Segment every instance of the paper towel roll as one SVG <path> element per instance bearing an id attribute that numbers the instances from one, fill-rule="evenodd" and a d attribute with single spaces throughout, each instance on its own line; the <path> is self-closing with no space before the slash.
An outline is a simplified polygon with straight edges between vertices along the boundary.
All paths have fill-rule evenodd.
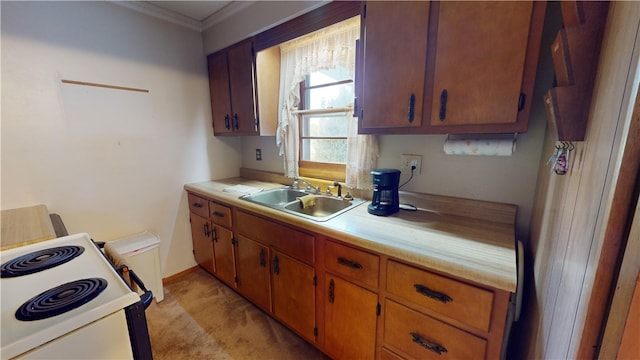
<path id="1" fill-rule="evenodd" d="M 444 153 L 450 155 L 467 155 L 490 156 L 510 156 L 515 151 L 516 145 L 516 140 L 512 135 L 511 138 L 495 138 L 479 139 L 469 138 L 465 139 L 457 138 L 446 138 L 444 145 Z"/>

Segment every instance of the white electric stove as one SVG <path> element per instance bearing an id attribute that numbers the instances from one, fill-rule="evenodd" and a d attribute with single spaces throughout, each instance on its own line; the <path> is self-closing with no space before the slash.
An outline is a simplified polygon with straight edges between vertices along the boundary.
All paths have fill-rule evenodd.
<path id="1" fill-rule="evenodd" d="M 24 358 L 75 358 L 79 359 L 146 358 L 151 356 L 144 310 L 148 305 L 143 304 L 140 296 L 128 286 L 87 234 L 82 233 L 63 237 L 0 252 L 0 266 L 3 274 L 0 280 L 1 306 L 1 359 Z M 139 323 L 141 316 L 144 324 Z"/>

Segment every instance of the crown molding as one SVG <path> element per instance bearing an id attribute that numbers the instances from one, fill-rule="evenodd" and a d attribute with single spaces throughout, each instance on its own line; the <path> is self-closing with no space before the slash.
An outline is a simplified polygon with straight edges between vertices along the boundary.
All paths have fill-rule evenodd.
<path id="1" fill-rule="evenodd" d="M 169 10 L 164 9 L 146 1 L 112 1 L 111 2 L 117 5 L 166 21 L 200 32 L 220 22 L 241 10 L 253 4 L 256 1 L 233 1 L 219 11 L 213 14 L 201 22 Z"/>
<path id="2" fill-rule="evenodd" d="M 202 22 L 202 31 L 207 29 L 212 26 L 226 19 L 236 13 L 254 4 L 257 1 L 231 1 L 228 5 L 224 7 L 219 11 L 213 14 L 207 18 Z"/>

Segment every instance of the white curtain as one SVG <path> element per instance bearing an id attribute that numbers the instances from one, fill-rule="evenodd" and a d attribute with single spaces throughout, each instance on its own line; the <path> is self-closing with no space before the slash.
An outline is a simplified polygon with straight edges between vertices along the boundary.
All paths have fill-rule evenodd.
<path id="1" fill-rule="evenodd" d="M 356 17 L 318 31 L 308 36 L 285 43 L 281 45 L 281 65 L 278 126 L 276 134 L 276 143 L 284 162 L 284 174 L 289 177 L 298 177 L 299 140 L 298 117 L 297 112 L 300 100 L 300 82 L 304 80 L 307 75 L 315 71 L 334 68 L 340 66 L 350 70 L 352 79 L 354 77 L 356 52 L 355 43 L 359 36 L 360 19 Z M 370 188 L 370 172 L 375 163 L 377 156 L 377 138 L 373 136 L 357 136 L 357 119 L 350 113 L 345 115 L 349 122 L 349 133 L 347 163 L 347 179 L 347 187 Z M 367 173 L 364 177 L 359 173 Z"/>

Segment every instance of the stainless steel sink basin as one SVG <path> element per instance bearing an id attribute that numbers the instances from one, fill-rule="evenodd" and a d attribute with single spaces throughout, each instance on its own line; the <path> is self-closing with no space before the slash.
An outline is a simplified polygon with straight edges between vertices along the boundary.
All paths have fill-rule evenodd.
<path id="1" fill-rule="evenodd" d="M 298 198 L 310 194 L 301 190 L 286 188 L 278 188 L 249 195 L 242 196 L 241 199 L 285 212 L 305 218 L 311 219 L 315 221 L 325 221 L 345 212 L 364 202 L 364 199 L 355 199 L 347 201 L 342 198 L 326 195 L 316 194 L 315 205 L 302 208 L 302 203 Z"/>
<path id="2" fill-rule="evenodd" d="M 301 190 L 296 190 L 288 188 L 278 188 L 274 189 L 268 190 L 261 192 L 243 196 L 241 198 L 248 201 L 271 207 L 282 207 L 300 197 L 307 195 L 307 193 Z"/>
<path id="3" fill-rule="evenodd" d="M 284 207 L 286 210 L 300 214 L 310 216 L 316 218 L 321 218 L 333 215 L 352 206 L 352 202 L 347 202 L 339 198 L 323 197 L 317 197 L 315 205 L 303 208 L 301 201 L 295 201 L 288 204 Z"/>

